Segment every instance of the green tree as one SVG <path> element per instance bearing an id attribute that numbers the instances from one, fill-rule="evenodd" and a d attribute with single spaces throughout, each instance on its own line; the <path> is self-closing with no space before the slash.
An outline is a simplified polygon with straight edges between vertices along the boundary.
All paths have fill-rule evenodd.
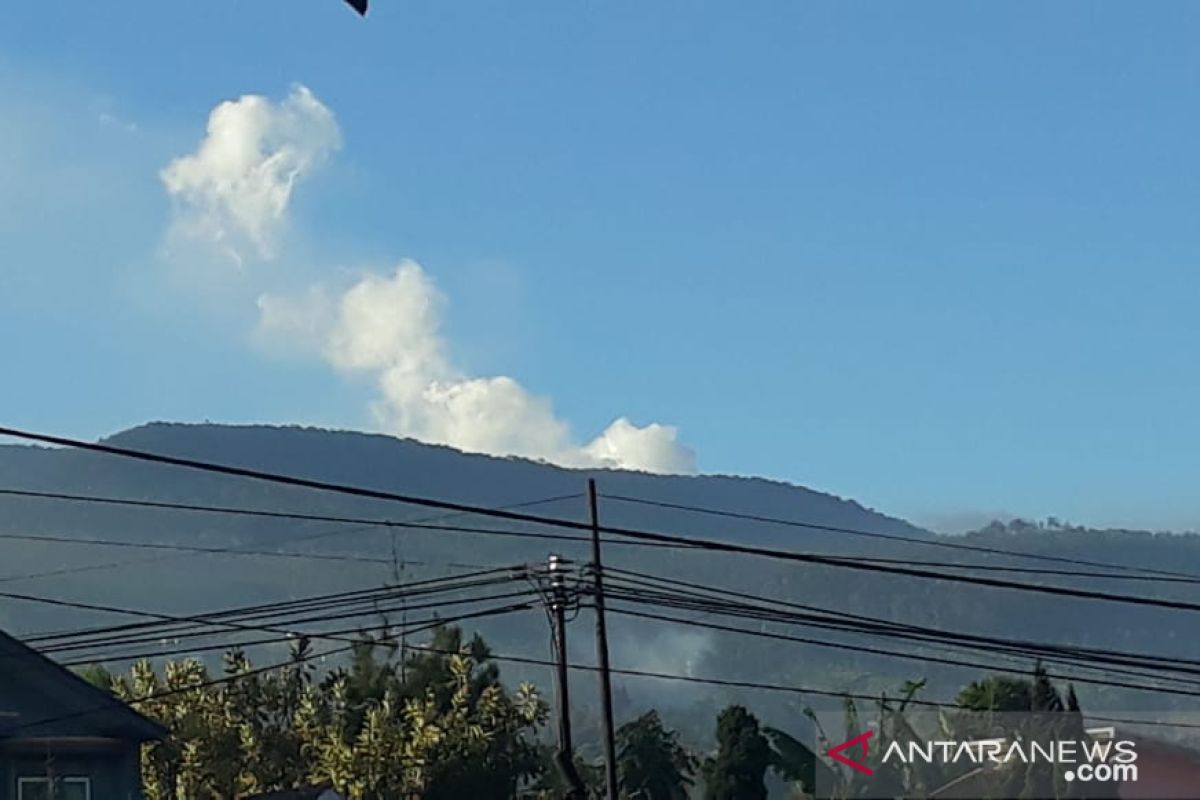
<path id="1" fill-rule="evenodd" d="M 455 652 L 434 654 L 438 662 L 421 661 L 421 691 L 398 679 L 393 658 L 375 659 L 376 642 L 355 648 L 349 669 L 339 669 L 318 683 L 313 681 L 307 641 L 294 643 L 292 662 L 283 668 L 258 674 L 243 653 L 232 650 L 225 658 L 226 681 L 214 682 L 199 661 L 167 662 L 161 675 L 144 661 L 114 683 L 118 696 L 137 701 L 139 709 L 169 728 L 168 739 L 145 747 L 141 763 L 147 800 L 215 800 L 309 783 L 330 782 L 353 800 L 480 798 L 484 800 L 506 800 L 538 777 L 543 767 L 534 736 L 546 719 L 546 707 L 532 687 L 524 684 L 511 694 L 503 688 L 493 665 L 480 665 L 471 652 L 481 652 L 482 642 L 476 640 Z M 461 634 L 447 632 L 442 641 L 461 642 Z"/>
<path id="2" fill-rule="evenodd" d="M 395 646 L 389 641 L 386 632 L 377 638 L 366 636 L 352 646 L 350 665 L 345 671 L 347 698 L 353 720 L 352 727 L 356 732 L 363 724 L 366 706 L 383 701 L 389 691 L 395 692 L 399 687 L 398 667 L 394 660 Z M 342 670 L 337 670 L 334 675 L 344 674 Z M 384 654 L 382 658 L 378 656 L 380 652 Z"/>
<path id="3" fill-rule="evenodd" d="M 406 699 L 424 696 L 431 689 L 442 706 L 449 704 L 452 679 L 450 663 L 445 653 L 460 653 L 469 657 L 478 667 L 471 677 L 470 694 L 476 699 L 488 688 L 499 685 L 500 675 L 498 665 L 491 659 L 491 649 L 477 633 L 470 640 L 464 641 L 462 630 L 455 626 L 441 626 L 432 632 L 431 641 L 426 650 L 413 650 L 408 656 L 405 666 L 403 684 L 400 688 L 400 696 Z"/>
<path id="4" fill-rule="evenodd" d="M 1065 706 L 1063 699 L 1057 689 L 1053 686 L 1043 665 L 1038 661 L 1035 667 L 1035 673 L 1030 693 L 1031 701 L 1031 710 L 1037 712 L 1056 712 L 1064 710 Z"/>
<path id="5" fill-rule="evenodd" d="M 97 688 L 107 691 L 112 691 L 114 676 L 110 671 L 100 664 L 88 664 L 72 669 L 81 678 Z"/>
<path id="6" fill-rule="evenodd" d="M 821 778 L 812 782 L 833 789 L 837 797 L 899 797 L 917 793 L 922 797 L 931 786 L 942 784 L 941 776 L 933 770 L 918 762 L 907 764 L 899 762 L 876 764 L 872 776 L 840 766 L 833 770 L 818 761 L 815 772 Z M 872 727 L 874 738 L 871 745 L 872 751 L 883 752 L 895 742 L 905 747 L 910 741 L 920 741 L 922 737 L 915 731 L 906 714 L 909 706 L 925 685 L 925 680 L 910 681 L 903 685 L 897 698 L 889 697 L 885 691 L 876 703 L 877 727 Z M 847 696 L 844 700 L 844 739 L 851 739 L 864 732 L 855 701 Z M 822 743 L 828 745 L 828 739 L 818 725 Z M 817 716 L 809 709 L 805 713 L 815 721 Z"/>
<path id="7" fill-rule="evenodd" d="M 834 785 L 834 778 L 831 771 L 810 748 L 786 732 L 772 727 L 764 727 L 763 731 L 770 743 L 772 751 L 771 769 L 786 781 L 792 783 L 798 795 L 814 796 L 819 783 L 830 788 Z"/>
<path id="8" fill-rule="evenodd" d="M 956 730 L 959 736 L 976 735 L 994 735 L 1044 741 L 1061 740 L 1082 741 L 1087 737 L 1079 702 L 1073 686 L 1068 685 L 1065 693 L 1055 687 L 1040 661 L 1035 667 L 1032 679 L 992 676 L 969 685 L 959 693 L 958 702 L 962 708 L 974 711 L 1021 712 L 1019 717 L 1010 718 L 998 727 L 990 726 L 974 717 L 957 720 Z M 1066 781 L 1061 769 L 1043 762 L 1010 764 L 997 774 L 995 790 L 1000 797 L 1036 798 L 1113 797 L 1116 790 L 1111 784 L 1086 785 Z"/>
<path id="9" fill-rule="evenodd" d="M 764 777 L 772 759 L 770 744 L 761 731 L 757 719 L 742 706 L 732 705 L 723 710 L 717 718 L 717 753 L 704 764 L 705 796 L 706 800 L 765 800 L 767 793 Z"/>
<path id="10" fill-rule="evenodd" d="M 1031 710 L 1033 702 L 1032 686 L 1028 680 L 1013 678 L 996 674 L 979 681 L 973 681 L 960 691 L 956 700 L 958 707 L 974 711 L 1015 712 Z"/>
<path id="11" fill-rule="evenodd" d="M 529 800 L 560 800 L 568 795 L 571 788 L 558 762 L 558 749 L 556 745 L 544 744 L 539 749 L 541 764 L 541 773 L 537 780 L 530 788 L 528 794 Z M 604 797 L 604 767 L 602 762 L 589 761 L 577 753 L 575 757 L 575 768 L 585 787 L 585 797 L 591 800 L 598 800 Z"/>
<path id="12" fill-rule="evenodd" d="M 652 710 L 621 726 L 616 733 L 618 779 L 622 797 L 644 800 L 687 800 L 689 788 L 693 783 L 693 776 L 699 761 L 679 743 L 677 732 L 665 728 L 657 712 Z"/>

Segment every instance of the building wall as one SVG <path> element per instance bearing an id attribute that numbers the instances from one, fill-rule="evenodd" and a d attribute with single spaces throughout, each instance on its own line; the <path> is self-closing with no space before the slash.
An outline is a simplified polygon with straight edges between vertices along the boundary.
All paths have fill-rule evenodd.
<path id="1" fill-rule="evenodd" d="M 47 775 L 48 757 L 54 774 L 61 777 L 87 777 L 91 779 L 91 800 L 142 800 L 137 747 L 131 744 L 93 751 L 73 749 L 69 751 L 15 752 L 9 749 L 0 753 L 0 800 L 16 800 L 19 777 L 43 777 Z"/>
<path id="2" fill-rule="evenodd" d="M 0 800 L 16 800 L 20 777 L 46 777 L 48 766 L 56 776 L 90 778 L 92 800 L 142 800 L 139 761 L 140 742 L 162 734 L 159 728 L 107 694 L 91 686 L 0 632 Z"/>

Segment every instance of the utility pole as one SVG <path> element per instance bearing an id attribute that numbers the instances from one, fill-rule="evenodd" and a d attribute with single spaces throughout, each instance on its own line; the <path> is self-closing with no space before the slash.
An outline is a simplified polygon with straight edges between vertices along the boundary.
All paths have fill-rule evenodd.
<path id="1" fill-rule="evenodd" d="M 603 577 L 596 483 L 594 479 L 588 479 L 588 499 L 592 538 L 592 569 L 593 573 L 597 655 L 601 696 L 606 778 L 606 800 L 617 800 L 617 773 L 611 679 L 606 624 Z"/>
<path id="2" fill-rule="evenodd" d="M 402 587 L 405 564 L 399 557 L 397 546 L 397 533 L 393 530 L 391 536 L 393 582 L 399 587 L 401 603 L 400 663 L 401 677 L 401 684 L 407 683 L 407 636 L 406 632 L 407 626 L 407 606 L 405 591 Z"/>
<path id="3" fill-rule="evenodd" d="M 401 684 L 406 683 L 405 670 L 405 664 L 407 659 L 406 646 L 406 638 L 407 620 L 405 592 L 402 579 L 404 563 L 399 557 L 397 546 L 396 534 L 393 530 L 391 534 L 391 571 L 393 596 L 401 601 L 402 619 L 399 633 L 400 645 Z M 375 609 L 386 621 L 385 627 L 377 639 L 372 640 L 381 645 L 385 642 L 394 656 L 396 646 L 390 623 L 381 609 L 377 598 L 373 603 Z"/>
<path id="4" fill-rule="evenodd" d="M 566 594 L 565 579 L 567 562 L 555 553 L 548 557 L 548 570 L 550 585 L 550 608 L 553 618 L 557 688 L 557 702 L 559 714 L 559 750 L 557 757 L 559 767 L 570 787 L 567 796 L 573 800 L 584 800 L 586 790 L 575 766 L 571 727 L 565 616 Z"/>

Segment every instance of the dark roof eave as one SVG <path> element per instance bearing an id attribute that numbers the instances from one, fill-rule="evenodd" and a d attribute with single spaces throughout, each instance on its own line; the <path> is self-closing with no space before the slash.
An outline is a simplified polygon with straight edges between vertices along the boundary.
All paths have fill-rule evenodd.
<path id="1" fill-rule="evenodd" d="M 110 693 L 91 684 L 78 675 L 44 655 L 15 637 L 0 630 L 0 650 L 14 651 L 14 655 L 25 658 L 71 686 L 86 699 L 90 697 L 95 700 L 95 714 L 112 713 L 119 717 L 123 727 L 128 726 L 121 737 L 139 743 L 165 739 L 169 732 L 164 726 L 140 713 L 128 704 Z M 55 720 L 50 719 L 43 723 L 37 722 L 24 726 L 36 735 L 37 729 Z M 11 733 L 2 735 L 6 739 L 16 738 Z M 87 716 L 93 712 L 88 712 L 79 716 Z"/>

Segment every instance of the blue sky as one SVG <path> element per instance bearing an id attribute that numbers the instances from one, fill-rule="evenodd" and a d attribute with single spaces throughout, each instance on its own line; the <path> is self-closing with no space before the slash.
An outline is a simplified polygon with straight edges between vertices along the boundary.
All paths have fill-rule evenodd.
<path id="1" fill-rule="evenodd" d="M 457 376 L 512 376 L 531 396 L 546 398 L 581 447 L 618 418 L 675 426 L 702 471 L 765 475 L 836 492 L 929 523 L 1000 511 L 1098 524 L 1200 528 L 1200 503 L 1191 487 L 1200 452 L 1198 160 L 1200 8 L 1187 4 L 918 4 L 623 2 L 377 3 L 365 22 L 334 0 L 119 3 L 9 3 L 0 8 L 0 339 L 8 345 L 0 407 L 5 424 L 93 437 L 150 419 L 297 422 L 376 430 L 381 378 L 339 370 L 330 357 L 280 357 L 255 343 L 255 296 L 324 286 L 336 295 L 367 270 L 380 275 L 413 258 L 445 299 L 440 332 Z M 163 254 L 175 212 L 158 173 L 198 147 L 214 106 L 250 93 L 279 104 L 303 84 L 336 118 L 341 146 L 294 188 L 281 256 L 245 269 L 172 264 Z"/>

